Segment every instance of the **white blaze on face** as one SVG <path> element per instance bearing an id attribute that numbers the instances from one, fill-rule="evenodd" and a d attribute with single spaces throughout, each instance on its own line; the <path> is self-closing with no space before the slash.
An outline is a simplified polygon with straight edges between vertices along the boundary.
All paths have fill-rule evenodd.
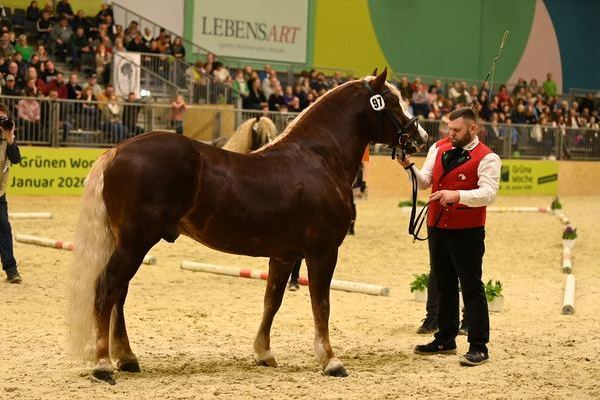
<path id="1" fill-rule="evenodd" d="M 400 105 L 405 115 L 409 120 L 414 117 L 408 108 L 407 104 L 403 100 L 399 90 L 393 85 L 387 82 L 386 81 L 386 85 L 390 91 L 398 97 Z M 424 128 L 418 123 L 418 131 L 421 139 L 423 143 L 426 143 L 428 139 L 428 135 Z"/>

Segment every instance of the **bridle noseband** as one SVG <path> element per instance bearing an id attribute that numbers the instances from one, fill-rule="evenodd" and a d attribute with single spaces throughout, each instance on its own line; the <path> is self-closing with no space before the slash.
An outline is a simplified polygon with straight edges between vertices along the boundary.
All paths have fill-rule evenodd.
<path id="1" fill-rule="evenodd" d="M 381 94 L 376 93 L 367 81 L 363 80 L 365 86 L 371 95 L 369 100 L 371 106 L 379 115 L 377 134 L 374 141 L 382 143 L 383 130 L 383 119 L 384 115 L 388 117 L 388 119 L 396 131 L 397 138 L 396 140 L 398 144 L 392 148 L 392 159 L 395 159 L 398 145 L 400 147 L 402 160 L 406 155 L 415 149 L 410 139 L 408 132 L 413 126 L 418 129 L 418 121 L 416 117 L 409 119 L 406 124 L 403 124 L 399 121 L 397 116 L 387 107 L 383 98 L 384 95 L 391 92 L 386 86 Z"/>

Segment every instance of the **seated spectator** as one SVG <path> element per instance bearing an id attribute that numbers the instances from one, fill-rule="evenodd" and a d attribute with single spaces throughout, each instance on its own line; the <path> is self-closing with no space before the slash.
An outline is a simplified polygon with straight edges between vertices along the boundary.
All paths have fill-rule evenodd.
<path id="1" fill-rule="evenodd" d="M 185 59 L 185 49 L 182 38 L 180 37 L 175 37 L 175 38 L 171 47 L 171 53 L 175 58 L 184 59 Z"/>
<path id="2" fill-rule="evenodd" d="M 216 81 L 221 83 L 230 84 L 231 82 L 231 77 L 228 70 L 224 67 L 222 63 L 218 61 L 214 63 L 214 68 L 212 72 L 212 74 L 215 78 Z"/>
<path id="3" fill-rule="evenodd" d="M 149 49 L 144 42 L 142 37 L 139 33 L 127 44 L 126 48 L 128 51 L 135 52 L 139 52 L 144 53 L 149 51 Z"/>
<path id="4" fill-rule="evenodd" d="M 310 82 L 310 88 L 318 92 L 322 90 L 329 90 L 329 85 L 323 73 L 320 72 L 316 74 L 316 78 Z"/>
<path id="5" fill-rule="evenodd" d="M 294 96 L 290 102 L 287 105 L 288 112 L 295 112 L 297 113 L 302 111 L 302 109 L 300 105 L 300 100 L 298 97 Z"/>
<path id="6" fill-rule="evenodd" d="M 79 9 L 74 17 L 71 21 L 70 23 L 71 29 L 75 32 L 76 32 L 78 28 L 83 28 L 85 36 L 88 37 L 90 36 L 90 28 L 91 28 L 90 24 L 87 19 L 86 19 L 84 10 L 80 9 Z"/>
<path id="7" fill-rule="evenodd" d="M 41 45 L 37 47 L 36 54 L 38 57 L 40 62 L 45 63 L 48 59 L 48 55 L 46 49 L 43 45 Z"/>
<path id="8" fill-rule="evenodd" d="M 74 16 L 74 14 L 70 4 L 69 5 L 69 0 L 61 0 L 57 3 L 56 8 L 56 14 L 58 18 L 65 18 L 68 20 L 72 20 Z"/>
<path id="9" fill-rule="evenodd" d="M 58 94 L 58 98 L 63 99 L 67 99 L 68 95 L 68 92 L 66 84 L 64 80 L 63 74 L 59 72 L 54 79 L 50 81 L 46 87 L 46 92 L 43 94 L 48 95 L 51 90 L 56 90 Z"/>
<path id="10" fill-rule="evenodd" d="M 124 126 L 128 129 L 130 136 L 134 136 L 143 133 L 144 131 L 141 127 L 137 126 L 138 116 L 141 110 L 141 106 L 137 97 L 134 92 L 130 92 L 128 96 L 127 101 L 125 105 L 123 105 L 122 122 Z"/>
<path id="11" fill-rule="evenodd" d="M 106 105 L 106 104 L 115 94 L 114 86 L 111 84 L 107 84 L 104 90 L 102 91 L 96 96 L 99 103 L 98 107 L 101 111 Z"/>
<path id="12" fill-rule="evenodd" d="M 262 89 L 266 99 L 268 99 L 273 92 L 274 92 L 276 87 L 281 85 L 278 79 L 277 74 L 273 71 L 268 77 L 262 81 Z"/>
<path id="13" fill-rule="evenodd" d="M 304 109 L 308 106 L 307 95 L 303 88 L 300 84 L 296 84 L 293 91 L 293 95 L 299 99 L 300 103 L 300 109 Z"/>
<path id="14" fill-rule="evenodd" d="M 124 41 L 127 48 L 129 44 L 129 43 L 133 41 L 135 37 L 141 34 L 139 30 L 138 22 L 134 20 L 132 20 L 127 28 L 124 33 Z"/>
<path id="15" fill-rule="evenodd" d="M 412 98 L 411 105 L 413 109 L 415 116 L 421 116 L 426 119 L 429 114 L 430 109 L 428 95 L 425 88 L 424 84 L 418 84 Z"/>
<path id="16" fill-rule="evenodd" d="M 50 43 L 50 39 L 51 33 L 53 29 L 53 24 L 50 18 L 50 13 L 45 10 L 42 14 L 41 18 L 37 20 L 36 26 L 36 30 L 39 38 L 47 47 Z"/>
<path id="17" fill-rule="evenodd" d="M 93 52 L 93 49 L 91 45 L 91 39 L 86 36 L 83 27 L 79 26 L 76 30 L 74 35 L 71 38 L 71 42 L 70 44 L 71 48 L 72 66 L 75 70 L 80 71 L 82 63 L 82 59 L 87 56 L 88 58 L 92 56 Z"/>
<path id="18" fill-rule="evenodd" d="M 19 90 L 23 90 L 25 88 L 26 84 L 25 77 L 19 71 L 19 67 L 17 63 L 13 61 L 11 61 L 8 65 L 8 74 L 12 75 L 14 76 L 16 81 L 16 85 Z"/>
<path id="19" fill-rule="evenodd" d="M 506 102 L 510 100 L 510 95 L 506 86 L 507 85 L 502 84 L 499 88 L 499 90 L 497 95 L 501 103 Z"/>
<path id="20" fill-rule="evenodd" d="M 453 102 L 458 102 L 460 97 L 461 97 L 461 87 L 459 82 L 455 81 L 449 89 L 448 92 L 448 98 Z"/>
<path id="21" fill-rule="evenodd" d="M 15 78 L 12 74 L 8 74 L 5 79 L 5 83 L 1 91 L 2 96 L 17 96 L 21 95 L 22 91 L 22 90 L 17 87 Z"/>
<path id="22" fill-rule="evenodd" d="M 286 104 L 289 104 L 293 99 L 295 97 L 293 93 L 293 88 L 291 85 L 287 85 L 284 92 L 284 100 Z"/>
<path id="23" fill-rule="evenodd" d="M 142 34 L 142 38 L 145 45 L 149 48 L 151 43 L 153 39 L 152 32 L 149 27 L 145 27 L 143 32 Z"/>
<path id="24" fill-rule="evenodd" d="M 55 65 L 52 60 L 48 60 L 43 64 L 45 65 L 44 70 L 41 74 L 40 78 L 47 84 L 51 82 L 50 81 L 54 80 L 59 72 L 55 67 Z"/>
<path id="25" fill-rule="evenodd" d="M 52 29 L 50 36 L 50 54 L 56 55 L 62 62 L 66 62 L 66 58 L 69 54 L 69 48 L 73 32 L 71 28 L 68 24 L 68 19 L 63 17 L 59 20 L 59 24 Z"/>
<path id="26" fill-rule="evenodd" d="M 234 102 L 241 101 L 248 96 L 249 92 L 248 86 L 242 70 L 238 69 L 236 73 L 235 79 L 233 81 L 232 91 L 233 97 Z"/>
<path id="27" fill-rule="evenodd" d="M 22 140 L 26 140 L 39 141 L 40 139 L 39 135 L 40 115 L 40 103 L 36 100 L 37 94 L 34 83 L 29 80 L 24 95 L 26 98 L 21 99 L 17 104 L 17 118 L 18 116 L 17 125 L 22 129 L 19 129 L 19 135 Z"/>
<path id="28" fill-rule="evenodd" d="M 257 78 L 252 78 L 248 83 L 249 88 L 249 92 L 248 96 L 244 99 L 243 104 L 243 108 L 246 109 L 262 110 L 264 108 L 268 107 L 267 99 L 264 94 L 260 88 L 260 80 Z"/>
<path id="29" fill-rule="evenodd" d="M 91 88 L 92 93 L 96 99 L 97 99 L 100 94 L 101 94 L 102 90 L 101 86 L 97 83 L 97 75 L 94 73 L 88 77 L 87 81 L 83 86 L 84 92 L 87 88 Z"/>
<path id="30" fill-rule="evenodd" d="M 398 85 L 397 85 L 403 99 L 407 101 L 411 101 L 409 100 L 412 99 L 413 90 L 406 76 L 402 76 L 400 81 Z"/>
<path id="31" fill-rule="evenodd" d="M 270 96 L 268 100 L 269 108 L 270 111 L 280 111 L 286 104 L 283 95 L 283 91 L 280 85 L 278 85 Z"/>
<path id="32" fill-rule="evenodd" d="M 82 128 L 87 129 L 93 130 L 98 129 L 99 125 L 100 113 L 98 108 L 97 99 L 93 91 L 93 86 L 87 85 L 83 90 L 80 100 L 84 101 L 82 102 L 80 110 L 80 115 Z"/>
<path id="33" fill-rule="evenodd" d="M 95 58 L 96 72 L 97 76 L 101 77 L 101 83 L 107 83 L 109 80 L 110 71 L 109 66 L 112 61 L 112 53 L 107 50 L 105 44 L 101 44 L 97 47 Z"/>
<path id="34" fill-rule="evenodd" d="M 128 137 L 128 131 L 126 126 L 122 122 L 122 115 L 123 109 L 116 95 L 113 92 L 108 99 L 106 104 L 102 109 L 102 114 L 104 118 L 101 128 L 103 132 L 109 135 L 109 141 L 117 143 Z"/>
<path id="35" fill-rule="evenodd" d="M 83 89 L 82 88 L 78 83 L 78 75 L 76 74 L 71 74 L 69 78 L 69 82 L 66 84 L 67 92 L 67 98 L 71 100 L 80 100 L 81 98 Z"/>
<path id="36" fill-rule="evenodd" d="M 26 12 L 26 17 L 27 21 L 34 22 L 34 23 L 38 21 L 41 17 L 41 11 L 38 6 L 38 1 L 33 0 L 35 1 L 31 1 L 30 5 L 27 7 Z"/>
<path id="37" fill-rule="evenodd" d="M 335 71 L 332 78 L 331 79 L 331 87 L 334 87 L 343 84 L 345 81 L 345 79 L 343 79 L 340 72 L 339 71 Z"/>
<path id="38" fill-rule="evenodd" d="M 29 62 L 34 52 L 34 51 L 33 47 L 29 46 L 27 42 L 27 38 L 26 35 L 22 34 L 18 36 L 18 42 L 14 48 L 16 52 L 20 53 L 23 57 L 24 62 Z"/>
<path id="39" fill-rule="evenodd" d="M 40 77 L 38 73 L 38 70 L 34 67 L 32 66 L 27 69 L 26 78 L 26 82 L 33 81 L 35 85 L 38 92 L 43 94 L 46 90 L 46 82 L 42 79 Z"/>
<path id="40" fill-rule="evenodd" d="M 100 10 L 95 17 L 98 26 L 99 23 L 104 21 L 107 16 L 114 17 L 112 7 L 109 6 L 109 4 L 103 2 L 101 3 L 100 4 Z"/>
<path id="41" fill-rule="evenodd" d="M 9 60 L 15 52 L 14 48 L 10 42 L 9 35 L 6 31 L 5 34 L 4 32 L 0 37 L 0 57 L 4 58 L 5 60 Z"/>
<path id="42" fill-rule="evenodd" d="M 115 37 L 114 46 L 112 50 L 113 50 L 113 54 L 118 52 L 120 53 L 125 52 L 127 51 L 124 45 L 123 39 L 120 37 Z"/>

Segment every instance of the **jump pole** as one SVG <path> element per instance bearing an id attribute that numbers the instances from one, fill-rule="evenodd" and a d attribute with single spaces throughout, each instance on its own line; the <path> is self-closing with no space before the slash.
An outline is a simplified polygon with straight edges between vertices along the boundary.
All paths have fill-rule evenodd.
<path id="1" fill-rule="evenodd" d="M 268 279 L 268 273 L 263 271 L 203 263 L 184 260 L 181 263 L 181 269 L 199 272 L 203 272 L 238 277 L 266 280 Z M 382 286 L 372 284 L 332 279 L 330 289 L 361 293 L 379 296 L 389 296 L 389 288 Z M 299 284 L 304 285 L 308 285 L 308 279 L 304 277 L 299 277 Z"/>
<path id="2" fill-rule="evenodd" d="M 563 271 L 564 272 L 568 274 L 571 274 L 573 265 L 572 264 L 572 256 L 571 249 L 568 247 L 563 247 L 562 259 Z"/>
<path id="3" fill-rule="evenodd" d="M 30 235 L 20 234 L 16 234 L 14 239 L 18 242 L 37 245 L 40 246 L 70 251 L 74 251 L 74 244 L 71 242 L 64 241 L 40 237 Z M 156 264 L 156 257 L 149 255 L 145 255 L 143 262 L 145 264 Z"/>
<path id="4" fill-rule="evenodd" d="M 575 310 L 574 306 L 575 302 L 575 276 L 572 274 L 568 274 L 566 278 L 565 287 L 562 310 L 562 314 L 566 315 L 570 315 L 574 314 Z"/>
<path id="5" fill-rule="evenodd" d="M 563 214 L 565 213 L 560 212 L 556 212 L 555 214 L 561 221 L 564 225 L 566 225 L 570 224 L 570 220 Z"/>
<path id="6" fill-rule="evenodd" d="M 51 219 L 52 217 L 52 213 L 48 212 L 12 212 L 8 214 L 10 219 Z"/>

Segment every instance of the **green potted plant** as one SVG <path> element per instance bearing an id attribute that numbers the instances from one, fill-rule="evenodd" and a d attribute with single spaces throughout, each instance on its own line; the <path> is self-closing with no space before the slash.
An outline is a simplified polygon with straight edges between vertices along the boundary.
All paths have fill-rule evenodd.
<path id="1" fill-rule="evenodd" d="M 563 247 L 567 247 L 567 248 L 571 249 L 574 247 L 577 237 L 577 230 L 570 225 L 568 225 L 564 230 L 562 236 L 563 243 Z"/>
<path id="2" fill-rule="evenodd" d="M 412 200 L 405 200 L 399 202 L 398 207 L 412 207 Z M 421 200 L 417 200 L 417 206 L 421 207 L 427 204 L 426 202 Z"/>
<path id="3" fill-rule="evenodd" d="M 490 312 L 498 312 L 502 311 L 504 303 L 504 297 L 502 294 L 502 283 L 497 280 L 494 282 L 490 279 L 485 285 L 485 292 L 486 298 L 488 302 L 488 308 Z"/>
<path id="4" fill-rule="evenodd" d="M 410 290 L 415 296 L 415 300 L 419 302 L 426 302 L 427 298 L 427 288 L 428 284 L 429 274 L 414 274 L 415 279 L 410 283 Z"/>
<path id="5" fill-rule="evenodd" d="M 552 202 L 551 205 L 551 210 L 553 211 L 557 210 L 561 210 L 562 209 L 562 205 L 558 197 L 555 197 Z"/>

